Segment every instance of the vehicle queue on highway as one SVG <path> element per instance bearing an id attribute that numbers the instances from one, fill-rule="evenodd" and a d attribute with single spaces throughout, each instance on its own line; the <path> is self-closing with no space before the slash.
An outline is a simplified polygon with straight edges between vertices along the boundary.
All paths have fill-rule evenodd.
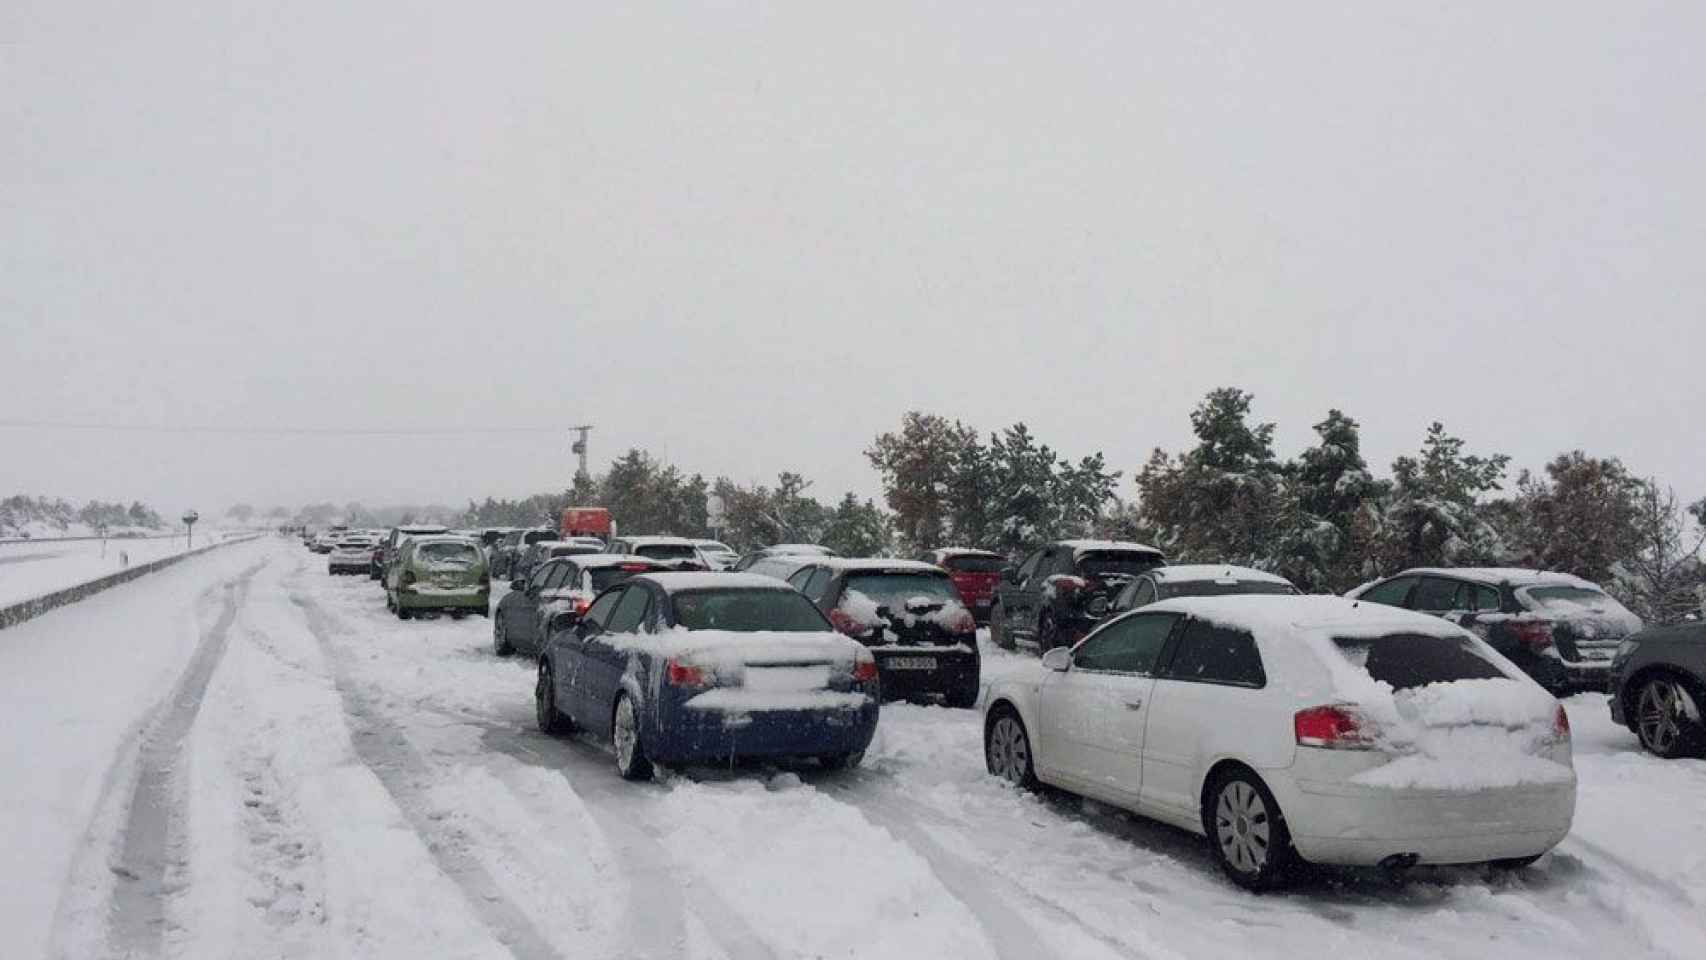
<path id="1" fill-rule="evenodd" d="M 828 770 L 859 766 L 888 700 L 982 708 L 987 771 L 1020 787 L 1068 790 L 1197 833 L 1231 881 L 1258 891 L 1288 882 L 1305 863 L 1384 867 L 1483 862 L 1513 870 L 1531 864 L 1568 834 L 1577 791 L 1567 715 L 1555 697 L 1585 690 L 1609 692 L 1612 715 L 1660 757 L 1705 751 L 1703 629 L 1642 632 L 1640 621 L 1596 585 L 1564 574 L 1497 568 L 1406 570 L 1341 596 L 1305 596 L 1276 574 L 1225 564 L 1171 564 L 1158 549 L 1125 541 L 1069 540 L 1044 544 L 1016 561 L 985 550 L 940 548 L 919 559 L 846 558 L 815 544 L 776 544 L 740 554 L 717 540 L 616 534 L 603 511 L 572 508 L 559 528 L 456 530 L 427 525 L 304 533 L 304 544 L 327 555 L 329 573 L 368 573 L 397 618 L 489 616 L 494 654 L 534 660 L 535 722 L 547 734 L 579 732 L 608 745 L 623 778 L 649 779 L 656 766 L 808 761 Z M 985 623 L 994 648 L 1038 652 L 1039 666 L 984 682 L 978 628 Z"/>

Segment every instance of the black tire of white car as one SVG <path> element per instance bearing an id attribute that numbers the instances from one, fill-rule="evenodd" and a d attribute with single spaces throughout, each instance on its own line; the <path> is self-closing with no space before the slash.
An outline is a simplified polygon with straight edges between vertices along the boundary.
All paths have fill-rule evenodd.
<path id="1" fill-rule="evenodd" d="M 548 661 L 541 659 L 537 675 L 535 695 L 536 705 L 536 723 L 540 731 L 548 735 L 559 735 L 573 732 L 573 723 L 571 719 L 556 708 L 554 678 Z"/>
<path id="2" fill-rule="evenodd" d="M 507 638 L 507 632 L 505 626 L 505 618 L 500 616 L 493 623 L 493 647 L 495 655 L 501 657 L 506 657 L 514 653 L 515 649 Z"/>
<path id="3" fill-rule="evenodd" d="M 651 780 L 653 773 L 652 764 L 645 754 L 643 739 L 640 735 L 637 707 L 626 693 L 620 693 L 613 710 L 612 731 L 612 744 L 619 773 L 625 780 L 638 781 Z"/>
<path id="4" fill-rule="evenodd" d="M 992 710 L 985 732 L 986 767 L 988 772 L 1024 789 L 1035 789 L 1038 785 L 1027 730 L 1017 711 L 1004 704 Z"/>
<path id="5" fill-rule="evenodd" d="M 1039 653 L 1047 653 L 1057 642 L 1057 630 L 1053 616 L 1046 610 L 1039 619 L 1037 633 Z"/>
<path id="6" fill-rule="evenodd" d="M 1258 892 L 1282 886 L 1292 878 L 1299 860 L 1293 848 L 1284 816 L 1273 796 L 1261 779 L 1247 769 L 1233 768 L 1220 773 L 1205 793 L 1202 818 L 1210 852 L 1228 878 L 1241 887 Z"/>

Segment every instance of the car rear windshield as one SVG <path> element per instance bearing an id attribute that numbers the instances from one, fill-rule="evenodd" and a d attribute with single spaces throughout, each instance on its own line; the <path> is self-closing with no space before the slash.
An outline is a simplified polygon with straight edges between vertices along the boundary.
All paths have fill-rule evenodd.
<path id="1" fill-rule="evenodd" d="M 548 551 L 552 557 L 598 554 L 602 552 L 601 548 L 583 544 L 565 544 L 550 547 Z"/>
<path id="2" fill-rule="evenodd" d="M 1076 565 L 1081 573 L 1088 576 L 1105 576 L 1110 574 L 1135 576 L 1161 565 L 1161 561 L 1155 554 L 1137 551 L 1094 551 L 1081 554 Z"/>
<path id="3" fill-rule="evenodd" d="M 959 602 L 959 594 L 952 582 L 943 574 L 924 571 L 914 572 L 856 572 L 848 575 L 846 589 L 849 594 L 856 591 L 880 606 L 887 606 L 898 612 L 903 609 L 908 600 L 919 597 L 955 603 Z"/>
<path id="4" fill-rule="evenodd" d="M 1290 595 L 1298 592 L 1288 584 L 1265 581 L 1239 581 L 1231 582 L 1202 580 L 1198 581 L 1169 582 L 1161 585 L 1161 598 L 1238 595 Z"/>
<path id="5" fill-rule="evenodd" d="M 989 557 L 973 555 L 951 556 L 944 561 L 944 566 L 951 571 L 965 573 L 999 573 L 1006 563 L 1001 557 Z"/>
<path id="6" fill-rule="evenodd" d="M 1568 585 L 1530 587 L 1519 591 L 1519 596 L 1528 601 L 1526 605 L 1533 609 L 1560 616 L 1591 614 L 1618 613 L 1628 614 L 1628 610 L 1616 600 L 1599 590 Z"/>
<path id="7" fill-rule="evenodd" d="M 636 555 L 657 559 L 696 559 L 696 549 L 690 544 L 648 544 L 636 547 Z"/>
<path id="8" fill-rule="evenodd" d="M 480 557 L 479 551 L 471 544 L 442 542 L 422 544 L 417 550 L 417 557 L 424 562 L 440 565 L 465 565 L 475 563 Z"/>
<path id="9" fill-rule="evenodd" d="M 1374 638 L 1333 638 L 1338 650 L 1349 662 L 1365 671 L 1374 679 L 1388 684 L 1398 690 L 1461 680 L 1506 678 L 1506 674 L 1480 651 L 1469 637 L 1447 637 L 1417 634 L 1393 634 Z"/>
<path id="10" fill-rule="evenodd" d="M 552 531 L 531 531 L 524 534 L 522 543 L 531 544 L 542 541 L 553 541 L 561 539 L 559 533 Z"/>
<path id="11" fill-rule="evenodd" d="M 725 630 L 739 632 L 773 631 L 790 632 L 820 632 L 832 629 L 823 615 L 802 595 L 791 590 L 765 589 L 717 589 L 686 591 L 674 594 L 672 598 L 677 624 L 689 630 Z"/>
<path id="12" fill-rule="evenodd" d="M 653 572 L 657 569 L 649 565 L 635 563 L 624 566 L 630 566 L 634 569 L 627 569 L 623 566 L 611 566 L 594 568 L 590 572 L 594 592 L 601 592 L 609 587 L 623 582 L 640 573 Z"/>

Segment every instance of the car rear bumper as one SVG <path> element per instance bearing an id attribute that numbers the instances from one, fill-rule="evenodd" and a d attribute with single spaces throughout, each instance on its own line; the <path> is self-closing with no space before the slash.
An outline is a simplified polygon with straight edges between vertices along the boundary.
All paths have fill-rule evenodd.
<path id="1" fill-rule="evenodd" d="M 1609 691 L 1611 678 L 1610 661 L 1567 661 L 1554 657 L 1538 657 L 1522 665 L 1542 686 L 1553 692 Z"/>
<path id="2" fill-rule="evenodd" d="M 695 708 L 689 704 L 676 705 L 645 746 L 652 760 L 664 763 L 724 763 L 743 758 L 780 757 L 815 757 L 862 752 L 871 742 L 878 722 L 879 706 L 871 696 L 859 696 L 859 705 L 817 709 L 743 710 L 738 707 Z"/>
<path id="3" fill-rule="evenodd" d="M 874 648 L 872 652 L 876 660 L 884 699 L 904 699 L 932 694 L 945 694 L 979 686 L 981 665 L 979 655 L 960 646 L 933 647 L 921 645 L 889 648 Z M 931 666 L 915 665 L 920 661 L 929 661 Z"/>
<path id="4" fill-rule="evenodd" d="M 405 609 L 449 610 L 486 609 L 489 603 L 489 592 L 470 589 L 466 591 L 455 591 L 441 590 L 430 592 L 398 592 L 397 603 Z"/>
<path id="5" fill-rule="evenodd" d="M 1464 791 L 1396 789 L 1294 779 L 1270 774 L 1267 781 L 1286 817 L 1298 854 L 1315 863 L 1373 866 L 1392 856 L 1413 855 L 1423 864 L 1473 863 L 1535 856 L 1552 848 L 1568 834 L 1574 814 L 1576 782 Z"/>

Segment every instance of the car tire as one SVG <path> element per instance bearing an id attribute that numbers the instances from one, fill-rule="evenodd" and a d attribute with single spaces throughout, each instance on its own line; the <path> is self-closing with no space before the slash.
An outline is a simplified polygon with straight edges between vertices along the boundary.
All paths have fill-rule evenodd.
<path id="1" fill-rule="evenodd" d="M 499 617 L 493 623 L 493 647 L 495 655 L 499 657 L 507 657 L 515 652 L 514 646 L 509 642 L 505 625 L 505 618 Z"/>
<path id="2" fill-rule="evenodd" d="M 990 641 L 997 647 L 1007 650 L 1014 650 L 1016 646 L 1015 641 L 1007 627 L 1005 611 L 1000 601 L 996 601 L 991 610 L 989 624 Z"/>
<path id="3" fill-rule="evenodd" d="M 395 609 L 396 615 L 399 620 L 410 620 L 412 615 L 399 600 L 396 604 Z"/>
<path id="4" fill-rule="evenodd" d="M 847 753 L 839 753 L 820 756 L 818 760 L 820 767 L 827 771 L 840 771 L 858 767 L 862 763 L 864 756 L 864 750 Z"/>
<path id="5" fill-rule="evenodd" d="M 1024 789 L 1035 789 L 1039 784 L 1035 772 L 1034 757 L 1026 728 L 1017 710 L 1004 704 L 991 710 L 984 737 L 985 743 L 986 767 L 989 773 Z"/>
<path id="6" fill-rule="evenodd" d="M 1660 758 L 1673 759 L 1700 755 L 1706 743 L 1706 727 L 1701 722 L 1690 719 L 1689 712 L 1700 718 L 1702 700 L 1686 681 L 1672 673 L 1657 673 L 1644 678 L 1634 695 L 1632 715 L 1634 730 L 1644 750 Z"/>
<path id="7" fill-rule="evenodd" d="M 612 744 L 615 754 L 618 772 L 624 780 L 637 781 L 651 780 L 654 768 L 645 753 L 638 715 L 638 710 L 630 696 L 625 693 L 619 693 L 613 709 L 612 730 Z"/>
<path id="8" fill-rule="evenodd" d="M 536 708 L 536 723 L 540 731 L 548 735 L 561 735 L 573 732 L 574 726 L 571 718 L 558 709 L 555 700 L 554 676 L 548 660 L 541 658 L 537 674 L 535 694 Z"/>
<path id="9" fill-rule="evenodd" d="M 1289 831 L 1284 816 L 1272 794 L 1260 778 L 1247 768 L 1232 768 L 1218 774 L 1205 792 L 1201 815 L 1210 852 L 1223 871 L 1235 884 L 1253 891 L 1273 890 L 1291 880 L 1300 861 L 1292 846 Z"/>
<path id="10" fill-rule="evenodd" d="M 1538 861 L 1544 854 L 1537 854 L 1531 856 L 1498 860 L 1489 863 L 1493 869 L 1503 871 L 1514 871 L 1526 869 Z"/>

